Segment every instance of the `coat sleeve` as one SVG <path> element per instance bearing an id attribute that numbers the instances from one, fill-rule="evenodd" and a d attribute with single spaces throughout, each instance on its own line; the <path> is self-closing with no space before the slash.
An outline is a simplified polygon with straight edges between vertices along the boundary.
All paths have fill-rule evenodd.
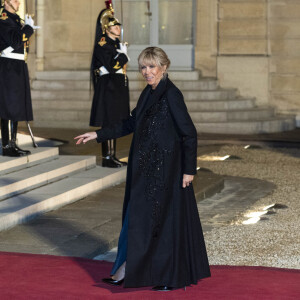
<path id="1" fill-rule="evenodd" d="M 104 46 L 100 48 L 99 53 L 102 57 L 101 61 L 102 61 L 104 66 L 107 70 L 110 73 L 114 73 L 122 68 L 128 61 L 127 57 L 124 53 L 119 54 L 116 50 L 109 47 Z"/>
<path id="2" fill-rule="evenodd" d="M 136 109 L 133 109 L 129 118 L 112 126 L 106 127 L 103 128 L 96 131 L 97 137 L 97 142 L 100 143 L 107 140 L 119 138 L 130 134 L 135 131 L 136 119 Z"/>
<path id="3" fill-rule="evenodd" d="M 183 97 L 182 93 L 177 89 L 173 89 L 169 91 L 169 92 L 167 97 L 170 111 L 174 122 L 178 132 L 182 139 L 183 151 L 183 174 L 194 175 L 197 171 L 197 132 L 189 114 L 186 107 Z"/>
<path id="4" fill-rule="evenodd" d="M 7 46 L 7 47 L 11 47 L 14 49 L 18 49 L 22 47 L 26 41 L 30 38 L 34 31 L 32 27 L 28 25 L 26 25 L 21 29 L 22 28 L 17 28 L 13 26 L 1 26 L 1 36 Z"/>

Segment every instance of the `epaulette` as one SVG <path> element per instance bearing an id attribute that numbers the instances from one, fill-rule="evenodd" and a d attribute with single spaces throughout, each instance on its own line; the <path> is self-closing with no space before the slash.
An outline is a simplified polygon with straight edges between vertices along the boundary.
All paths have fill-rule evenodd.
<path id="1" fill-rule="evenodd" d="M 101 47 L 103 46 L 107 43 L 105 37 L 102 37 L 98 43 Z"/>
<path id="2" fill-rule="evenodd" d="M 4 11 L 0 16 L 0 20 L 3 20 L 4 21 L 8 19 L 8 17 L 6 13 Z"/>

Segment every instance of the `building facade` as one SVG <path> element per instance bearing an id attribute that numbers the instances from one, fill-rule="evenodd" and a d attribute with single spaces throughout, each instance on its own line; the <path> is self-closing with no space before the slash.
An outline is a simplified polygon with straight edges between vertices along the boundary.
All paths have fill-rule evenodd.
<path id="1" fill-rule="evenodd" d="M 279 113 L 297 114 L 297 126 L 300 126 L 300 2 L 296 0 L 148 0 L 114 0 L 116 15 L 124 24 L 124 39 L 129 43 L 130 55 L 132 59 L 129 69 L 137 69 L 136 58 L 141 49 L 150 45 L 158 45 L 165 49 L 170 56 L 173 70 L 200 70 L 203 76 L 217 77 L 221 86 L 238 88 L 243 96 L 256 97 L 258 105 L 273 105 Z M 89 68 L 94 39 L 95 24 L 98 13 L 104 6 L 104 1 L 100 0 L 81 1 L 77 0 L 28 0 L 29 13 L 35 13 L 38 25 L 42 26 L 31 44 L 29 64 L 31 77 L 35 77 L 35 71 L 68 70 L 85 70 Z"/>

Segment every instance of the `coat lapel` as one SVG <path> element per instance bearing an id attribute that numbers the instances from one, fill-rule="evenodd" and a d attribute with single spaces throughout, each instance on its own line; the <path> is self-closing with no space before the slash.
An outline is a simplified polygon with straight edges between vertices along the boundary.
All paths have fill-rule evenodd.
<path id="1" fill-rule="evenodd" d="M 137 118 L 139 118 L 141 113 L 147 102 L 147 98 L 148 98 L 151 91 L 151 88 L 148 84 L 145 89 L 143 91 L 139 99 L 137 104 L 136 111 Z"/>
<path id="2" fill-rule="evenodd" d="M 165 80 L 161 80 L 157 87 L 154 91 L 152 95 L 149 99 L 145 105 L 143 110 L 144 112 L 149 108 L 156 102 L 160 99 L 165 92 L 167 87 L 167 84 L 169 80 L 167 77 Z"/>

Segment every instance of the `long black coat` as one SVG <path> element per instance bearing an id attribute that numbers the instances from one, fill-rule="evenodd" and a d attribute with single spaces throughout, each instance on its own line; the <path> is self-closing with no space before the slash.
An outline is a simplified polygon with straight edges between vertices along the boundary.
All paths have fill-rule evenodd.
<path id="1" fill-rule="evenodd" d="M 123 68 L 128 61 L 128 60 L 125 54 L 119 54 L 117 51 L 120 42 L 118 39 L 114 40 L 110 39 L 107 35 L 99 36 L 99 41 L 95 44 L 91 68 L 93 72 L 103 66 L 105 67 L 109 74 L 98 77 L 94 77 L 94 94 L 91 111 L 90 122 L 90 126 L 100 127 L 113 125 L 128 118 L 130 113 L 129 104 L 129 100 L 128 77 L 125 84 L 125 74 L 115 73 Z"/>
<path id="2" fill-rule="evenodd" d="M 192 185 L 184 189 L 182 185 L 183 174 L 196 174 L 197 144 L 197 134 L 184 102 L 182 94 L 170 80 L 166 79 L 161 81 L 151 96 L 151 86 L 146 87 L 142 93 L 137 105 L 129 119 L 115 126 L 97 131 L 97 141 L 101 142 L 107 139 L 120 137 L 134 132 L 129 158 L 123 216 L 123 220 L 127 208 L 129 208 L 128 243 L 126 266 L 125 287 L 134 287 L 164 285 L 172 287 L 181 287 L 196 283 L 200 278 L 210 277 L 210 272 L 203 235 Z"/>
<path id="3" fill-rule="evenodd" d="M 25 61 L 1 57 L 0 58 L 0 118 L 16 121 L 29 121 L 33 120 L 33 117 L 30 88 L 29 77 L 27 65 Z M 13 53 L 24 54 L 24 44 L 28 43 L 28 40 L 33 33 L 33 29 L 28 25 L 22 26 L 18 15 L 10 13 L 4 10 L 0 18 L 0 52 L 10 46 L 14 49 Z"/>

